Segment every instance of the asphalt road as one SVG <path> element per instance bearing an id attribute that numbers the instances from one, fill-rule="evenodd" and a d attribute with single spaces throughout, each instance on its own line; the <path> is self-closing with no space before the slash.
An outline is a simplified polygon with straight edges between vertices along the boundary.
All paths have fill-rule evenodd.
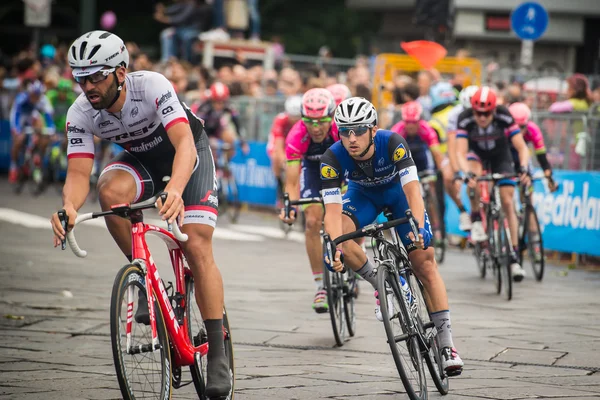
<path id="1" fill-rule="evenodd" d="M 225 281 L 226 299 L 235 347 L 236 371 L 236 399 L 367 399 L 406 398 L 386 343 L 384 328 L 373 316 L 374 300 L 369 284 L 361 282 L 362 294 L 358 300 L 358 333 L 341 348 L 335 348 L 328 315 L 316 315 L 311 308 L 314 289 L 300 233 L 283 240 L 275 219 L 268 214 L 244 213 L 235 227 L 221 221 L 215 235 L 214 252 Z M 102 224 L 83 226 L 77 230 L 80 245 L 90 253 L 85 261 L 68 252 L 53 249 L 48 217 L 60 206 L 60 197 L 51 191 L 38 198 L 14 195 L 5 180 L 0 180 L 0 368 L 0 399 L 121 399 L 112 361 L 109 332 L 110 293 L 115 275 L 125 261 Z M 491 280 L 482 281 L 477 275 L 474 259 L 469 252 L 452 251 L 440 269 L 449 291 L 455 344 L 466 364 L 462 376 L 451 379 L 449 399 L 600 399 L 600 274 L 548 265 L 544 281 L 538 284 L 530 275 L 515 287 L 514 299 L 509 302 L 496 295 Z M 149 240 L 163 279 L 169 280 L 168 258 L 154 239 Z M 173 392 L 173 399 L 197 398 L 191 386 Z M 431 386 L 430 398 L 442 398 Z M 84 206 L 86 211 L 95 210 L 94 204 Z"/>

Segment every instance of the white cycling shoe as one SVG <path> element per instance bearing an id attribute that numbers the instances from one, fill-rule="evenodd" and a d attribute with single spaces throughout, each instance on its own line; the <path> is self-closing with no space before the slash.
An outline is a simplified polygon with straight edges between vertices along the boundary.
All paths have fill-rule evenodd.
<path id="1" fill-rule="evenodd" d="M 526 275 L 525 271 L 519 263 L 515 262 L 510 265 L 512 278 L 513 278 L 513 281 L 518 282 L 522 281 Z"/>
<path id="2" fill-rule="evenodd" d="M 375 315 L 378 321 L 382 322 L 383 320 L 383 316 L 381 311 L 379 295 L 377 289 L 374 293 L 376 300 L 376 302 Z M 390 291 L 388 291 L 386 298 L 387 296 L 389 314 L 394 314 L 393 293 Z"/>
<path id="3" fill-rule="evenodd" d="M 469 213 L 465 212 L 461 212 L 459 216 L 459 229 L 462 231 L 470 231 L 472 228 L 472 222 Z"/>
<path id="4" fill-rule="evenodd" d="M 487 234 L 486 234 L 481 221 L 476 221 L 472 223 L 471 232 L 471 239 L 475 242 L 481 242 L 487 240 L 488 238 Z"/>

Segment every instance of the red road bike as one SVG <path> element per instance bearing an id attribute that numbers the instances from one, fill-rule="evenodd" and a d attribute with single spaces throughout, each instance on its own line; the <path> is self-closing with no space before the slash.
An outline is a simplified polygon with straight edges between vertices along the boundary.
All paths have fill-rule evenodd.
<path id="1" fill-rule="evenodd" d="M 194 278 L 183 254 L 181 243 L 187 241 L 187 235 L 182 233 L 177 224 L 169 225 L 168 230 L 143 222 L 142 210 L 155 207 L 158 196 L 136 204 L 120 204 L 112 206 L 110 211 L 82 214 L 77 217 L 75 225 L 87 220 L 109 216 L 117 216 L 131 220 L 132 250 L 133 261 L 118 272 L 114 282 L 111 300 L 110 316 L 111 336 L 113 357 L 120 389 L 124 399 L 151 398 L 166 400 L 171 398 L 172 388 L 178 388 L 193 383 L 201 400 L 208 400 L 205 395 L 208 343 L 206 330 L 194 294 Z M 155 235 L 164 241 L 168 249 L 175 277 L 175 288 L 171 282 L 165 287 L 146 243 L 146 234 Z M 223 309 L 223 331 L 226 353 L 229 363 L 232 389 L 227 399 L 234 399 L 234 368 L 233 347 L 226 310 Z M 150 318 L 149 325 L 135 322 L 134 315 L 141 300 L 147 299 Z M 66 241 L 77 256 L 86 258 L 87 252 L 81 249 L 76 242 L 73 229 L 67 234 Z M 192 381 L 182 381 L 182 367 L 190 367 Z M 66 215 L 62 209 L 59 214 L 63 227 L 67 226 Z M 167 194 L 162 194 L 164 203 Z M 63 250 L 67 247 L 63 241 Z"/>

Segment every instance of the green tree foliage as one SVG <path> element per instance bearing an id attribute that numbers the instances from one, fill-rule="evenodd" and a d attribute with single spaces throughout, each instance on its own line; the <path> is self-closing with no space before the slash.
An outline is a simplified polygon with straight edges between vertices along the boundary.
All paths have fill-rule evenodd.
<path id="1" fill-rule="evenodd" d="M 367 12 L 363 10 L 350 9 L 345 6 L 345 0 L 259 0 L 262 37 L 268 40 L 274 35 L 280 36 L 288 53 L 299 54 L 317 55 L 319 48 L 324 45 L 330 48 L 334 57 L 354 57 L 357 53 L 367 51 L 365 44 L 371 36 L 379 30 L 380 14 L 373 12 Z"/>

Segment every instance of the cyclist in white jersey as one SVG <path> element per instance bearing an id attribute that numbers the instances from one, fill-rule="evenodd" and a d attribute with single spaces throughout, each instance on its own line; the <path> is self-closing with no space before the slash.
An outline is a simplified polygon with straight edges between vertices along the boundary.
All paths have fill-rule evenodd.
<path id="1" fill-rule="evenodd" d="M 198 302 L 207 330 L 209 346 L 206 396 L 212 399 L 227 398 L 231 389 L 228 362 L 225 355 L 222 330 L 223 300 L 223 280 L 213 258 L 212 237 L 216 223 L 218 202 L 216 194 L 214 164 L 202 122 L 191 113 L 185 104 L 179 102 L 172 85 L 163 75 L 153 72 L 143 71 L 127 74 L 129 55 L 122 39 L 106 31 L 92 31 L 79 37 L 68 50 L 69 62 L 75 78 L 83 92 L 68 111 L 66 126 L 68 141 L 68 165 L 66 181 L 63 191 L 63 207 L 68 216 L 70 230 L 88 194 L 94 155 L 94 136 L 116 143 L 125 149 L 103 171 L 98 182 L 99 201 L 103 210 L 108 210 L 114 204 L 143 201 L 162 191 L 169 193 L 165 205 L 159 200 L 157 205 L 164 220 L 182 225 L 182 230 L 190 239 L 182 244 L 189 265 L 194 275 Z M 117 217 L 108 217 L 106 223 L 111 235 L 131 262 L 131 228 L 128 220 Z M 146 295 L 141 295 L 135 318 L 138 323 L 149 323 Z M 56 212 L 51 219 L 55 235 L 55 248 L 65 236 Z M 162 181 L 164 176 L 171 176 L 167 183 Z"/>

